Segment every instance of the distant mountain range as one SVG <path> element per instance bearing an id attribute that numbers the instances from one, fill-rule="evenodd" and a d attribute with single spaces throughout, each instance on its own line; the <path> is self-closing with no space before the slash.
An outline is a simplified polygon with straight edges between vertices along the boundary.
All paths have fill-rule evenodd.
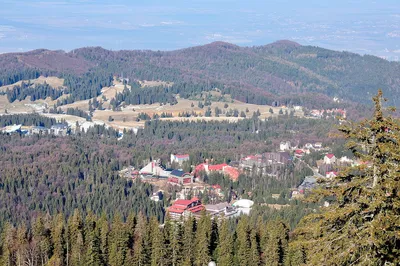
<path id="1" fill-rule="evenodd" d="M 57 76 L 70 75 L 78 76 L 90 72 L 104 73 L 121 76 L 134 80 L 159 80 L 185 84 L 189 88 L 191 84 L 204 84 L 204 86 L 221 86 L 236 99 L 247 102 L 255 102 L 259 96 L 265 99 L 264 104 L 274 100 L 295 104 L 319 105 L 320 101 L 332 102 L 334 97 L 350 102 L 371 103 L 371 96 L 375 94 L 378 88 L 382 88 L 391 105 L 400 106 L 400 63 L 387 61 L 374 56 L 334 51 L 312 46 L 305 46 L 289 41 L 279 41 L 265 46 L 241 47 L 229 43 L 219 42 L 173 51 L 124 50 L 120 51 L 112 51 L 97 47 L 80 48 L 67 53 L 62 51 L 37 50 L 24 53 L 12 53 L 0 55 L 0 85 L 7 85 L 23 79 L 33 78 L 39 75 L 53 75 Z"/>

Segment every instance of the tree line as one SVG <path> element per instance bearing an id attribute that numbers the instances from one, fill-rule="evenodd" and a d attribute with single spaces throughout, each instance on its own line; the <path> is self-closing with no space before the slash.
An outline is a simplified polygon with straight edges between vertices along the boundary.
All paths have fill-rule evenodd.
<path id="1" fill-rule="evenodd" d="M 54 100 L 62 96 L 64 92 L 63 88 L 54 88 L 50 86 L 50 85 L 46 83 L 42 84 L 37 84 L 36 83 L 34 87 L 33 84 L 22 82 L 21 85 L 16 85 L 11 89 L 7 89 L 6 92 L 7 98 L 10 103 L 14 102 L 16 100 L 20 101 L 25 100 L 29 95 L 31 102 L 39 99 L 45 99 L 49 97 Z"/>
<path id="2" fill-rule="evenodd" d="M 279 220 L 265 222 L 260 219 L 255 220 L 243 215 L 239 218 L 218 220 L 212 218 L 203 211 L 199 219 L 189 218 L 176 223 L 167 218 L 161 227 L 156 217 L 147 218 L 141 213 L 136 215 L 130 214 L 125 220 L 117 213 L 112 220 L 108 220 L 106 216 L 97 216 L 90 212 L 86 216 L 76 210 L 68 219 L 61 213 L 54 216 L 38 215 L 29 227 L 25 225 L 15 226 L 7 223 L 1 235 L 0 258 L 2 265 L 112 265 L 118 266 L 133 265 L 206 265 L 211 261 L 215 261 L 220 265 L 296 265 L 300 262 L 304 262 L 302 254 L 288 249 L 289 235 L 288 225 Z"/>

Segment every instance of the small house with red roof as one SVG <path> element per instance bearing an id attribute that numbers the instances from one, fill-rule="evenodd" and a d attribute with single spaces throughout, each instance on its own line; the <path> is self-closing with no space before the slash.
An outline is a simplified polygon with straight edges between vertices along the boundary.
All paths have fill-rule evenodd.
<path id="1" fill-rule="evenodd" d="M 299 158 L 303 157 L 305 153 L 304 152 L 304 151 L 300 149 L 296 149 L 298 150 L 295 150 L 295 155 L 294 153 L 295 157 Z"/>
<path id="2" fill-rule="evenodd" d="M 212 190 L 213 188 L 215 192 L 216 191 L 218 194 L 221 190 L 221 186 L 218 184 L 214 184 L 216 185 L 212 185 Z"/>
<path id="3" fill-rule="evenodd" d="M 335 164 L 336 162 L 336 158 L 334 154 L 330 153 L 328 155 L 327 153 L 324 157 L 324 164 Z"/>
<path id="4" fill-rule="evenodd" d="M 170 159 L 171 164 L 174 163 L 174 162 L 180 164 L 178 165 L 182 165 L 183 162 L 189 161 L 190 157 L 189 158 L 189 154 L 171 154 Z"/>
<path id="5" fill-rule="evenodd" d="M 195 197 L 190 200 L 184 200 L 180 199 L 175 201 L 172 206 L 168 207 L 167 210 L 172 220 L 178 220 L 182 217 L 188 217 L 188 216 L 197 214 L 204 210 L 204 207 L 201 202 L 198 198 Z"/>
<path id="6" fill-rule="evenodd" d="M 333 178 L 337 177 L 338 173 L 339 172 L 333 171 L 327 171 L 326 174 L 326 178 Z"/>

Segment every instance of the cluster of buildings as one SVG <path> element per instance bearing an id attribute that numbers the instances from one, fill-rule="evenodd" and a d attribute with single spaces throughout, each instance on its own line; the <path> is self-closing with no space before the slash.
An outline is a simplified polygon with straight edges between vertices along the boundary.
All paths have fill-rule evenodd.
<path id="1" fill-rule="evenodd" d="M 323 150 L 322 142 L 308 143 L 304 144 L 302 147 L 298 147 L 298 145 L 294 146 L 292 146 L 290 141 L 282 141 L 280 144 L 280 151 L 294 151 L 294 156 L 298 158 L 300 158 L 306 154 L 308 154 L 313 151 L 319 151 Z"/>
<path id="2" fill-rule="evenodd" d="M 335 108 L 333 109 L 324 109 L 318 110 L 320 109 L 314 109 L 310 111 L 310 116 L 316 118 L 321 118 L 331 116 L 341 116 L 344 120 L 346 117 L 346 110 L 344 109 Z"/>
<path id="3" fill-rule="evenodd" d="M 197 218 L 201 216 L 202 210 L 213 217 L 223 217 L 228 218 L 236 215 L 245 214 L 249 214 L 254 202 L 250 200 L 246 199 L 242 199 L 237 201 L 232 204 L 225 202 L 220 203 L 216 204 L 211 204 L 203 205 L 198 197 L 194 197 L 191 199 L 179 199 L 174 202 L 171 206 L 167 208 L 167 212 L 173 220 L 177 220 L 184 219 L 191 216 Z"/>
<path id="4" fill-rule="evenodd" d="M 244 157 L 240 159 L 239 164 L 239 168 L 243 170 L 251 172 L 254 170 L 259 174 L 277 175 L 281 166 L 287 165 L 292 162 L 292 157 L 289 152 L 282 151 L 278 152 L 268 152 L 261 154 L 249 155 Z"/>
<path id="5" fill-rule="evenodd" d="M 162 164 L 160 160 L 153 160 L 146 165 L 138 171 L 132 172 L 133 176 L 134 177 L 138 176 L 144 179 L 147 178 L 156 178 L 167 179 L 170 184 L 177 185 L 186 185 L 195 183 L 195 178 L 199 178 L 202 172 L 209 174 L 215 172 L 221 173 L 229 177 L 232 181 L 237 181 L 240 174 L 240 170 L 227 164 L 219 164 L 213 165 L 208 163 L 208 162 L 200 164 L 194 167 L 194 171 L 190 173 L 186 172 L 181 169 L 168 168 Z M 171 154 L 170 161 L 171 165 L 175 165 L 182 166 L 183 163 L 189 161 L 189 154 Z"/>
<path id="6" fill-rule="evenodd" d="M 368 164 L 368 162 L 361 162 L 350 159 L 346 156 L 340 157 L 341 158 L 336 157 L 334 153 L 326 153 L 324 157 L 316 162 L 317 166 L 315 176 L 307 176 L 302 183 L 296 189 L 292 190 L 292 197 L 294 198 L 303 197 L 306 192 L 312 190 L 316 185 L 317 181 L 316 177 L 330 179 L 332 179 L 338 176 L 341 168 L 351 166 L 356 166 L 362 164 Z"/>
<path id="7" fill-rule="evenodd" d="M 59 136 L 65 136 L 70 133 L 70 128 L 68 125 L 59 123 L 59 124 L 52 125 L 50 128 L 45 127 L 41 126 L 29 126 L 29 127 L 21 125 L 15 125 L 7 126 L 3 128 L 0 129 L 1 132 L 8 134 L 12 134 L 16 133 L 21 134 L 51 134 Z"/>
<path id="8" fill-rule="evenodd" d="M 102 121 L 85 121 L 77 124 L 75 123 L 59 123 L 55 124 L 50 127 L 40 126 L 25 126 L 21 124 L 17 125 L 12 125 L 0 128 L 0 132 L 11 134 L 15 133 L 31 135 L 29 134 L 51 134 L 59 136 L 64 136 L 75 133 L 79 131 L 87 132 L 91 128 L 98 126 L 103 126 L 108 129 L 108 126 Z M 138 128 L 132 128 L 136 135 Z M 120 137 L 122 134 L 120 131 Z"/>
<path id="9" fill-rule="evenodd" d="M 238 200 L 233 205 L 223 201 L 225 195 L 219 184 L 210 185 L 201 182 L 202 174 L 220 173 L 225 175 L 234 181 L 237 181 L 241 172 L 238 168 L 229 165 L 225 163 L 221 164 L 211 164 L 207 161 L 193 167 L 193 172 L 186 172 L 181 169 L 177 169 L 169 168 L 163 165 L 160 160 L 153 160 L 139 170 L 135 170 L 132 168 L 128 171 L 124 172 L 125 176 L 129 171 L 134 178 L 138 177 L 147 182 L 157 182 L 158 185 L 160 181 L 165 185 L 171 185 L 181 190 L 176 193 L 176 200 L 171 206 L 167 208 L 167 212 L 173 220 L 179 220 L 192 216 L 196 218 L 200 217 L 202 210 L 214 217 L 221 217 L 219 216 L 230 217 L 243 213 L 248 214 L 254 202 L 247 200 Z M 186 162 L 190 161 L 189 154 L 171 154 L 169 165 L 180 167 Z M 207 193 L 210 204 L 204 205 L 198 197 L 194 196 L 189 199 L 190 195 L 203 195 Z M 160 190 L 149 197 L 152 201 L 160 201 Z"/>

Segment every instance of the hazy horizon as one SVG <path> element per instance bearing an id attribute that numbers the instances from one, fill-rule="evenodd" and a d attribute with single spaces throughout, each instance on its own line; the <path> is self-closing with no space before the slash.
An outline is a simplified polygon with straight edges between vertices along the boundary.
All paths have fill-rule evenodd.
<path id="1" fill-rule="evenodd" d="M 400 3 L 394 0 L 378 1 L 366 0 L 340 1 L 325 3 L 313 0 L 302 3 L 293 0 L 253 1 L 249 2 L 224 0 L 196 0 L 188 2 L 151 0 L 144 3 L 136 1 L 105 1 L 77 0 L 32 2 L 24 1 L 0 1 L 1 5 L 7 8 L 0 9 L 0 53 L 28 51 L 36 49 L 67 50 L 89 46 L 100 46 L 106 49 L 117 50 L 127 49 L 174 50 L 219 41 L 223 41 L 243 46 L 253 46 L 264 45 L 279 40 L 290 40 L 305 45 L 313 45 L 335 50 L 377 55 L 392 60 L 398 60 L 400 56 Z"/>

